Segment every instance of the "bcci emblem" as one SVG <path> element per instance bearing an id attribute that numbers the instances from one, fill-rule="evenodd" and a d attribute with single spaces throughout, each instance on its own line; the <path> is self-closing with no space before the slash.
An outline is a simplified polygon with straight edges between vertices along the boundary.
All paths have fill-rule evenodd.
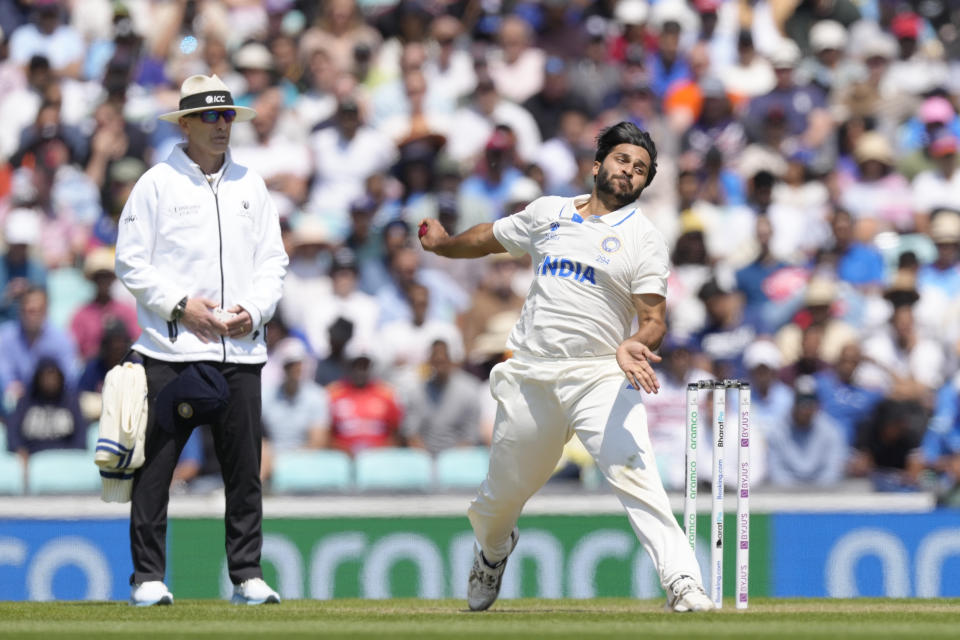
<path id="1" fill-rule="evenodd" d="M 180 417 L 184 419 L 190 419 L 194 415 L 194 411 L 192 406 L 187 402 L 181 402 L 177 407 L 177 412 Z"/>
<path id="2" fill-rule="evenodd" d="M 614 253 L 618 251 L 621 247 L 621 243 L 618 237 L 610 236 L 603 239 L 601 243 L 601 247 L 604 252 L 610 253 Z"/>

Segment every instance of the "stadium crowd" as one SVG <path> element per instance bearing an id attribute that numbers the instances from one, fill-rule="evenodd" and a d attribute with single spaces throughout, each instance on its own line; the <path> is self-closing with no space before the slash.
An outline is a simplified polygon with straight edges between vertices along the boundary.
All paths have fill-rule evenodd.
<path id="1" fill-rule="evenodd" d="M 642 210 L 667 239 L 673 261 L 659 394 L 646 397 L 651 436 L 668 489 L 683 487 L 684 385 L 694 380 L 737 378 L 753 384 L 754 483 L 779 487 L 828 487 L 865 477 L 877 491 L 934 490 L 949 500 L 960 482 L 960 175 L 957 163 L 960 134 L 960 7 L 946 0 L 570 0 L 0 0 L 0 226 L 4 240 L 0 266 L 0 383 L 7 448 L 23 457 L 47 448 L 84 448 L 105 372 L 123 358 L 139 331 L 132 296 L 114 279 L 112 251 L 124 202 L 141 173 L 167 156 L 181 134 L 156 115 L 176 108 L 179 85 L 188 75 L 216 73 L 232 90 L 237 103 L 257 109 L 255 121 L 233 124 L 231 155 L 263 176 L 277 204 L 290 265 L 279 310 L 269 326 L 270 358 L 263 372 L 264 476 L 282 451 L 408 446 L 430 452 L 489 443 L 495 407 L 484 386 L 491 367 L 506 357 L 505 342 L 533 276 L 533 265 L 504 254 L 482 260 L 450 261 L 422 252 L 412 232 L 421 217 L 437 217 L 451 233 L 516 212 L 540 195 L 589 193 L 595 136 L 604 127 L 625 119 L 651 132 L 660 152 L 657 178 L 641 199 Z M 201 429 L 185 450 L 174 482 L 187 487 L 216 472 Z M 558 475 L 590 473 L 574 442 Z"/>

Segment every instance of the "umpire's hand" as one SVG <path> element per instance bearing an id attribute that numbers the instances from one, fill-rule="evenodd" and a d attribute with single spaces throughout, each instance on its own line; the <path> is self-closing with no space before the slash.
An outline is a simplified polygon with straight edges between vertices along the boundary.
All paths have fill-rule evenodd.
<path id="1" fill-rule="evenodd" d="M 186 308 L 181 320 L 182 324 L 195 334 L 203 343 L 219 342 L 222 335 L 228 334 L 229 330 L 226 324 L 215 317 L 210 310 L 217 307 L 217 303 L 205 298 L 188 298 Z"/>

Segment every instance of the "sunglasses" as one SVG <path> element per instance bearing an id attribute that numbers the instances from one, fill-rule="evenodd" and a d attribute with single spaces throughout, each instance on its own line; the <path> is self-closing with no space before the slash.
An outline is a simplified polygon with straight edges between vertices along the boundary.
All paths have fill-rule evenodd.
<path id="1" fill-rule="evenodd" d="M 216 123 L 221 116 L 225 122 L 229 124 L 236 118 L 237 113 L 235 109 L 217 110 L 211 109 L 192 114 L 190 115 L 200 118 L 202 122 L 210 124 Z"/>

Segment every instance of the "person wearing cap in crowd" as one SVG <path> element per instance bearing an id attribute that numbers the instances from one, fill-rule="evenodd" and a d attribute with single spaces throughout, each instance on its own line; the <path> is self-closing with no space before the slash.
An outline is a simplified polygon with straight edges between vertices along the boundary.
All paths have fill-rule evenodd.
<path id="1" fill-rule="evenodd" d="M 925 224 L 929 222 L 931 213 L 940 208 L 960 209 L 960 172 L 957 165 L 958 148 L 960 142 L 952 132 L 945 128 L 935 133 L 926 149 L 928 155 L 933 164 L 932 168 L 921 172 L 914 177 L 912 183 L 913 205 L 916 215 L 922 218 Z"/>
<path id="2" fill-rule="evenodd" d="M 781 424 L 787 420 L 793 404 L 794 396 L 793 390 L 778 377 L 783 364 L 783 358 L 775 343 L 767 338 L 760 338 L 749 345 L 744 352 L 744 367 L 748 372 L 751 395 L 751 427 L 765 436 L 777 425 Z M 751 467 L 751 481 L 754 472 Z"/>
<path id="3" fill-rule="evenodd" d="M 399 431 L 404 412 L 393 387 L 379 379 L 376 373 L 376 363 L 371 345 L 361 340 L 352 340 L 346 347 L 347 370 L 344 378 L 327 386 L 331 412 L 330 447 L 355 455 L 364 449 L 399 445 Z"/>
<path id="4" fill-rule="evenodd" d="M 817 383 L 817 394 L 822 410 L 833 419 L 842 430 L 846 445 L 853 447 L 856 443 L 856 438 L 859 424 L 870 416 L 878 402 L 882 400 L 883 394 L 875 388 L 868 388 L 862 384 L 858 374 L 863 358 L 859 342 L 851 341 L 843 346 L 837 359 L 832 367 L 817 372 L 814 376 Z M 752 408 L 755 416 L 755 402 Z"/>
<path id="5" fill-rule="evenodd" d="M 937 168 L 937 157 L 942 157 L 950 147 L 949 138 L 960 139 L 960 118 L 949 98 L 938 93 L 923 100 L 920 105 L 902 118 L 904 122 L 897 130 L 896 143 L 899 150 L 898 167 L 907 178 L 912 180 L 921 172 Z M 941 141 L 937 143 L 938 151 L 934 152 L 934 143 L 937 139 Z M 916 104 L 911 100 L 911 107 Z"/>
<path id="6" fill-rule="evenodd" d="M 464 352 L 462 346 L 451 347 L 448 338 L 438 337 L 430 343 L 425 365 L 408 381 L 401 385 L 404 399 L 404 416 L 400 432 L 407 446 L 426 450 L 432 455 L 451 448 L 477 445 L 480 439 L 479 428 L 482 389 L 479 382 L 460 367 Z"/>
<path id="7" fill-rule="evenodd" d="M 94 357 L 100 350 L 102 334 L 106 325 L 112 321 L 122 322 L 131 338 L 136 339 L 140 334 L 136 309 L 128 303 L 116 299 L 111 290 L 116 279 L 114 269 L 114 251 L 105 247 L 99 247 L 89 251 L 84 260 L 84 275 L 94 284 L 95 290 L 93 299 L 75 312 L 70 322 L 70 330 L 78 349 L 80 357 L 85 361 Z"/>
<path id="8" fill-rule="evenodd" d="M 149 392 L 145 461 L 133 478 L 130 537 L 134 571 L 130 578 L 132 605 L 172 604 L 174 598 L 163 582 L 165 571 L 165 534 L 169 487 L 177 459 L 200 413 L 192 403 L 205 403 L 211 398 L 193 397 L 180 401 L 182 394 L 202 391 L 204 387 L 188 389 L 187 381 L 204 374 L 209 390 L 217 389 L 218 409 L 203 417 L 208 418 L 223 474 L 226 499 L 226 551 L 229 577 L 234 586 L 232 602 L 251 604 L 279 602 L 279 595 L 263 582 L 260 558 L 262 541 L 261 430 L 261 369 L 268 356 L 264 327 L 276 310 L 288 261 L 281 239 L 279 217 L 261 177 L 232 161 L 229 149 L 232 122 L 254 119 L 255 110 L 235 104 L 229 89 L 217 76 L 194 75 L 181 85 L 179 109 L 159 116 L 178 125 L 187 142 L 175 146 L 169 157 L 146 172 L 134 187 L 121 215 L 116 254 L 116 275 L 136 298 L 142 333 L 132 348 L 143 358 Z"/>
<path id="9" fill-rule="evenodd" d="M 804 355 L 804 342 L 807 341 L 807 358 L 816 361 L 809 363 L 818 368 L 824 366 L 823 362 L 830 363 L 835 362 L 843 345 L 858 338 L 856 329 L 833 315 L 833 306 L 838 297 L 838 287 L 832 275 L 815 273 L 806 284 L 801 301 L 801 307 L 790 322 L 781 327 L 775 334 L 775 342 L 783 358 L 784 366 L 792 365 Z M 818 327 L 818 331 L 805 337 L 811 327 Z"/>
<path id="10" fill-rule="evenodd" d="M 860 19 L 860 12 L 853 0 L 800 0 L 795 6 L 783 25 L 783 31 L 787 38 L 796 43 L 803 55 L 809 55 L 813 50 L 813 30 L 816 24 L 827 20 L 835 22 L 844 28 L 848 28 Z"/>
<path id="11" fill-rule="evenodd" d="M 945 347 L 930 333 L 930 329 L 918 322 L 917 302 L 921 299 L 916 287 L 916 277 L 909 271 L 901 269 L 894 276 L 883 295 L 892 309 L 888 323 L 862 340 L 862 349 L 865 359 L 861 373 L 864 384 L 882 390 L 887 397 L 918 402 L 928 408 L 933 407 L 934 393 L 945 382 L 947 361 Z"/>
<path id="12" fill-rule="evenodd" d="M 312 380 L 305 370 L 309 357 L 306 346 L 300 339 L 287 337 L 279 342 L 269 356 L 278 360 L 283 370 L 283 377 L 280 384 L 263 390 L 263 418 L 265 433 L 271 453 L 291 451 L 302 449 L 319 449 L 328 447 L 330 435 L 330 412 L 328 395 L 325 389 Z"/>
<path id="13" fill-rule="evenodd" d="M 768 477 L 770 486 L 787 488 L 794 487 L 828 487 L 836 485 L 842 480 L 849 455 L 849 449 L 844 440 L 840 427 L 821 409 L 818 398 L 816 380 L 811 376 L 799 376 L 793 386 L 793 405 L 786 420 L 768 425 Z"/>
<path id="14" fill-rule="evenodd" d="M 18 207 L 7 212 L 4 222 L 3 237 L 6 250 L 0 258 L 0 286 L 2 290 L 0 301 L 0 320 L 8 320 L 16 317 L 19 301 L 24 292 L 31 287 L 45 287 L 47 275 L 44 263 L 31 253 L 39 241 L 42 220 L 39 212 L 31 208 Z"/>
<path id="15" fill-rule="evenodd" d="M 356 256 L 348 247 L 341 247 L 333 252 L 329 270 L 329 289 L 318 297 L 312 298 L 307 306 L 308 312 L 304 319 L 303 329 L 316 356 L 322 358 L 330 353 L 329 336 L 330 327 L 339 318 L 344 318 L 353 324 L 353 335 L 366 339 L 371 339 L 376 330 L 376 323 L 379 316 L 379 306 L 375 298 L 358 289 L 359 267 Z"/>
<path id="16" fill-rule="evenodd" d="M 17 317 L 0 324 L 0 391 L 3 395 L 0 410 L 4 413 L 11 411 L 26 391 L 28 385 L 33 378 L 37 364 L 42 357 L 49 357 L 55 360 L 69 388 L 76 383 L 77 363 L 76 346 L 68 333 L 48 321 L 48 297 L 45 288 L 30 285 L 20 296 Z"/>
<path id="17" fill-rule="evenodd" d="M 303 329 L 306 325 L 317 299 L 328 296 L 330 291 L 330 282 L 328 276 L 333 242 L 326 221 L 315 215 L 299 216 L 297 225 L 292 231 L 290 239 L 290 264 L 283 282 L 283 295 L 279 304 L 284 320 L 289 326 Z"/>
<path id="18" fill-rule="evenodd" d="M 872 239 L 878 232 L 887 230 L 912 231 L 916 227 L 910 186 L 904 177 L 895 170 L 895 160 L 893 148 L 885 136 L 877 131 L 867 131 L 860 136 L 854 149 L 854 155 L 860 174 L 848 183 L 842 179 L 840 204 L 851 213 L 856 221 L 856 236 L 864 241 Z"/>
<path id="19" fill-rule="evenodd" d="M 804 60 L 798 67 L 796 73 L 800 84 L 810 83 L 818 87 L 829 97 L 834 97 L 844 90 L 861 72 L 860 66 L 845 56 L 849 35 L 846 28 L 837 21 L 828 19 L 816 22 L 811 29 L 809 36 L 809 43 L 813 56 Z"/>
<path id="20" fill-rule="evenodd" d="M 937 255 L 932 263 L 921 266 L 917 275 L 917 288 L 922 298 L 928 288 L 936 288 L 949 299 L 956 299 L 960 294 L 960 269 L 957 264 L 960 259 L 960 210 L 943 208 L 935 210 L 931 218 L 929 234 L 937 249 Z M 953 201 L 960 208 L 960 198 Z"/>
<path id="21" fill-rule="evenodd" d="M 889 29 L 898 42 L 898 55 L 892 63 L 884 80 L 886 85 L 880 88 L 885 96 L 899 96 L 907 98 L 916 98 L 938 87 L 947 86 L 949 82 L 949 69 L 941 58 L 942 54 L 933 53 L 937 49 L 921 46 L 921 35 L 925 27 L 925 20 L 919 15 L 906 7 L 890 19 Z"/>

